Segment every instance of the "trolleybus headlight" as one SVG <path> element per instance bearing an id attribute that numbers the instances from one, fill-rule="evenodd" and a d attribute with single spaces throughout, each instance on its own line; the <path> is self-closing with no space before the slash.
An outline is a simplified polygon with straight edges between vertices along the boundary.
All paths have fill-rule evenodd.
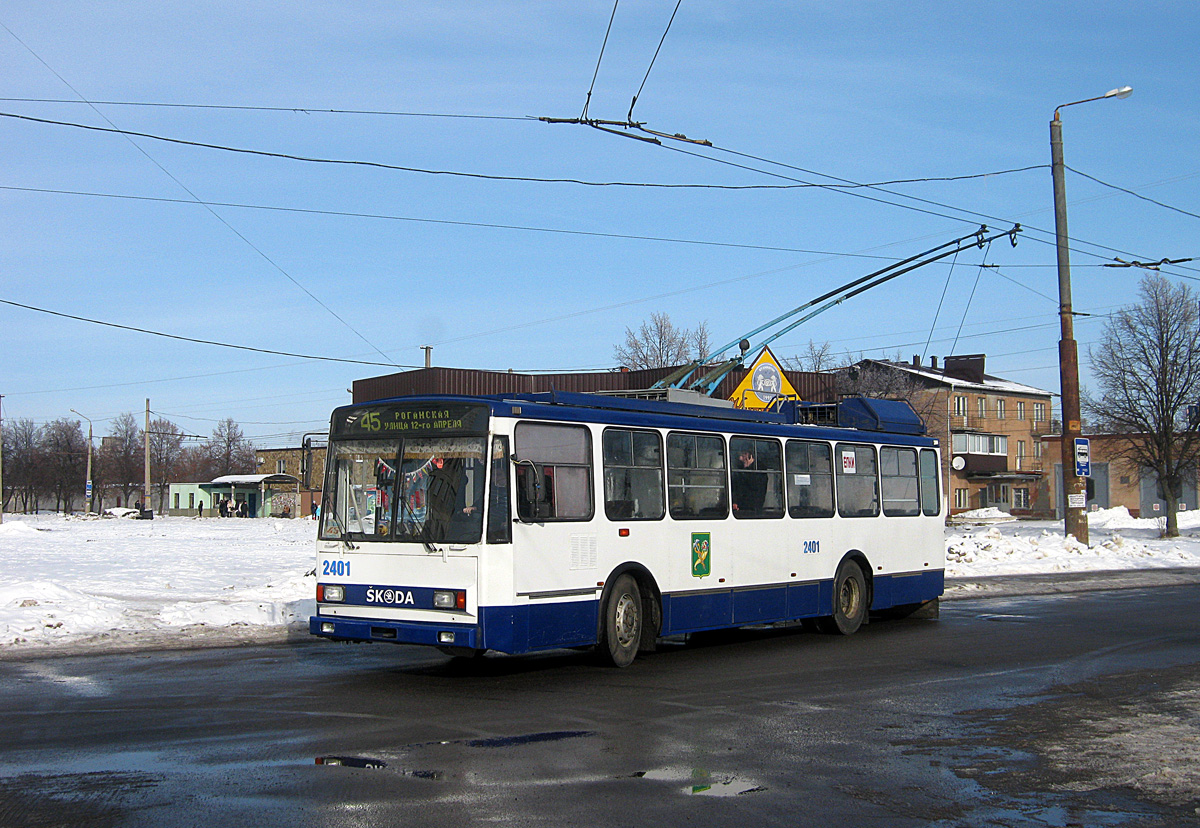
<path id="1" fill-rule="evenodd" d="M 328 585 L 318 584 L 317 589 L 317 600 L 319 603 L 338 602 L 345 601 L 344 586 L 340 585 Z"/>
<path id="2" fill-rule="evenodd" d="M 335 624 L 332 622 L 321 622 L 321 633 L 332 634 L 335 632 Z"/>
<path id="3" fill-rule="evenodd" d="M 461 590 L 436 590 L 433 594 L 433 606 L 438 609 L 457 610 L 465 610 L 465 591 Z"/>
<path id="4" fill-rule="evenodd" d="M 455 632 L 438 632 L 438 643 L 444 645 L 448 644 L 452 645 L 455 641 Z"/>

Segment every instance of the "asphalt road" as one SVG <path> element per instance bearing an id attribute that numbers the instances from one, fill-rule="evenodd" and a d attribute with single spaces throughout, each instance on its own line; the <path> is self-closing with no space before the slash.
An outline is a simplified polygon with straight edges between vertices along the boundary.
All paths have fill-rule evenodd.
<path id="1" fill-rule="evenodd" d="M 756 630 L 668 646 L 622 670 L 598 667 L 585 652 L 459 662 L 418 648 L 309 641 L 235 648 L 0 661 L 0 826 L 179 826 L 544 825 L 683 826 L 1200 826 L 1200 585 L 1180 585 L 1038 596 L 970 598 L 944 602 L 940 619 L 875 622 L 848 639 L 790 630 Z"/>

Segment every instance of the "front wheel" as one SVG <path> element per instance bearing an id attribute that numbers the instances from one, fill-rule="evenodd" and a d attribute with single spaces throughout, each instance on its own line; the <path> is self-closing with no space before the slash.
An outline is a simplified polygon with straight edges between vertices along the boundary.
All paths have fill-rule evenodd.
<path id="1" fill-rule="evenodd" d="M 857 631 L 865 619 L 868 611 L 866 583 L 862 570 L 857 562 L 847 559 L 839 566 L 834 582 L 832 616 L 817 619 L 818 626 L 824 632 L 833 634 L 850 635 Z"/>
<path id="2" fill-rule="evenodd" d="M 640 590 L 635 579 L 627 573 L 618 577 L 614 583 L 604 607 L 603 639 L 600 645 L 601 654 L 607 662 L 617 667 L 626 667 L 635 659 L 641 641 L 644 619 Z"/>

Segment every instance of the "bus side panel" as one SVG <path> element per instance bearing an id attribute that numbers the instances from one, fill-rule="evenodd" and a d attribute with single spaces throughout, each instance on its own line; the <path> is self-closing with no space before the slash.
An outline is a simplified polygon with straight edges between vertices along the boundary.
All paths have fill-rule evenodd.
<path id="1" fill-rule="evenodd" d="M 490 606 L 480 608 L 481 626 L 484 632 L 482 647 L 506 653 L 515 654 L 555 648 L 592 645 L 597 643 L 598 601 L 579 601 L 563 603 L 546 603 L 511 606 Z"/>
<path id="2" fill-rule="evenodd" d="M 663 595 L 663 635 L 669 635 L 702 630 L 725 628 L 732 625 L 732 594 L 730 590 Z"/>
<path id="3" fill-rule="evenodd" d="M 819 614 L 821 588 L 817 582 L 812 583 L 796 584 L 789 585 L 787 589 L 787 618 L 794 619 L 813 617 Z"/>
<path id="4" fill-rule="evenodd" d="M 928 570 L 927 571 L 892 575 L 879 575 L 874 578 L 872 609 L 885 609 L 890 607 L 925 602 L 938 597 L 944 592 L 944 570 Z"/>
<path id="5" fill-rule="evenodd" d="M 733 622 L 738 625 L 775 621 L 786 618 L 788 609 L 788 590 L 785 585 L 764 588 L 752 589 L 739 589 L 733 593 Z"/>

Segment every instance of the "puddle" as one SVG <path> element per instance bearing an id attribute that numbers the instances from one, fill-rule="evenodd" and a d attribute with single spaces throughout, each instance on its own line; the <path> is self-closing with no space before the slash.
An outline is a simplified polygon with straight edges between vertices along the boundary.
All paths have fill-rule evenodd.
<path id="1" fill-rule="evenodd" d="M 341 766 L 357 768 L 381 769 L 387 767 L 386 762 L 376 759 L 363 757 L 343 756 L 319 756 L 315 758 L 315 764 L 323 766 Z"/>
<path id="2" fill-rule="evenodd" d="M 634 773 L 633 777 L 676 783 L 685 783 L 679 790 L 686 795 L 718 797 L 733 797 L 760 792 L 768 790 L 755 781 L 733 774 L 715 774 L 703 769 L 688 770 L 672 768 Z"/>
<path id="3" fill-rule="evenodd" d="M 552 731 L 517 736 L 488 738 L 468 740 L 462 743 L 470 747 L 495 748 L 556 741 L 596 735 L 594 731 Z"/>

